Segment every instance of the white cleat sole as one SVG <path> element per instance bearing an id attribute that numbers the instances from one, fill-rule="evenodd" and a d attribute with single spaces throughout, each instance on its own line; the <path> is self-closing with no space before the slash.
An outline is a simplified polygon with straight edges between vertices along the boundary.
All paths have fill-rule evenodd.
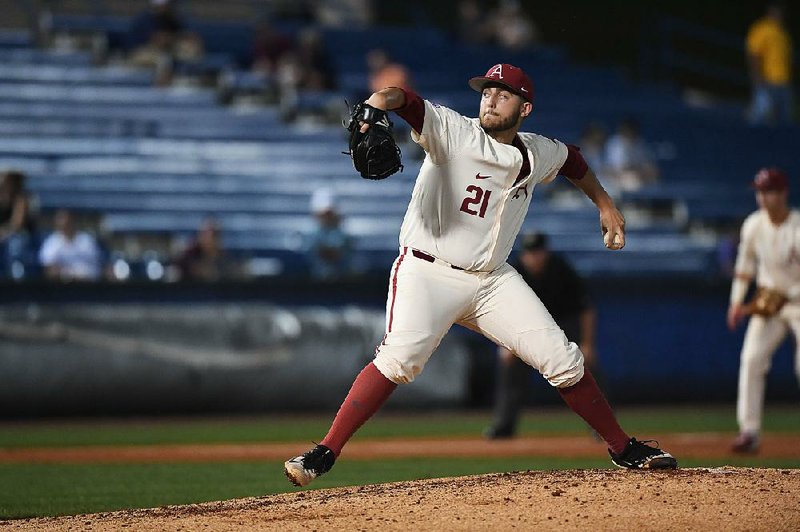
<path id="1" fill-rule="evenodd" d="M 301 487 L 308 485 L 316 476 L 303 468 L 301 464 L 293 461 L 292 459 L 284 463 L 284 471 L 285 475 L 292 484 L 296 486 Z"/>

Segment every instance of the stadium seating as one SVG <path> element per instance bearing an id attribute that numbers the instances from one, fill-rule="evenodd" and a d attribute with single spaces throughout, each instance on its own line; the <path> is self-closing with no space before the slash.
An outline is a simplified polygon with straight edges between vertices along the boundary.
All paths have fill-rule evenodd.
<path id="1" fill-rule="evenodd" d="M 111 237 L 158 234 L 168 238 L 190 236 L 208 215 L 219 219 L 227 247 L 239 256 L 274 258 L 284 262 L 283 272 L 303 272 L 303 237 L 313 226 L 308 203 L 315 189 L 334 189 L 346 228 L 354 236 L 358 263 L 367 271 L 385 271 L 396 254 L 398 232 L 420 162 L 412 151 L 405 154 L 406 171 L 378 184 L 358 179 L 343 151 L 345 139 L 341 126 L 310 123 L 285 124 L 276 108 L 228 108 L 218 104 L 214 89 L 192 87 L 154 88 L 150 72 L 119 66 L 94 66 L 88 53 L 39 50 L 12 38 L 10 46 L 0 46 L 0 166 L 20 168 L 30 175 L 29 185 L 45 215 L 62 206 L 102 218 L 101 228 Z M 636 86 L 613 69 L 574 66 L 558 48 L 545 48 L 533 54 L 502 54 L 507 60 L 525 65 L 536 82 L 536 107 L 528 127 L 573 144 L 587 121 L 599 121 L 611 128 L 623 115 L 639 117 L 646 137 L 667 146 L 662 183 L 622 195 L 622 202 L 639 210 L 667 205 L 675 216 L 666 220 L 645 216 L 631 216 L 628 246 L 619 254 L 605 252 L 598 234 L 596 211 L 583 201 L 560 203 L 539 191 L 523 227 L 554 233 L 553 246 L 568 255 L 583 272 L 595 276 L 711 276 L 716 271 L 714 238 L 695 236 L 687 230 L 695 225 L 737 221 L 754 207 L 746 185 L 755 170 L 765 164 L 777 164 L 800 176 L 795 158 L 797 130 L 780 132 L 749 129 L 731 109 L 691 109 L 664 88 Z M 301 106 L 320 108 L 365 90 L 365 52 L 380 45 L 411 68 L 417 88 L 425 97 L 471 115 L 478 103 L 463 81 L 496 61 L 497 50 L 458 45 L 434 28 L 381 28 L 358 31 L 325 29 L 324 40 L 334 53 L 340 86 L 337 91 L 300 93 Z M 192 27 L 202 35 L 213 58 L 207 66 L 227 71 L 234 85 L 258 89 L 259 83 L 240 69 L 247 62 L 249 28 L 241 24 L 192 21 Z M 126 19 L 71 16 L 52 19 L 58 31 L 103 31 L 112 46 L 126 47 Z"/>

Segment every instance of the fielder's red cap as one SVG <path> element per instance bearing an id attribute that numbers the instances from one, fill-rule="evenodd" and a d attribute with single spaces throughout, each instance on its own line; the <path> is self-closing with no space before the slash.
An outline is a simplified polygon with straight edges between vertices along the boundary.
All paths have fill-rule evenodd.
<path id="1" fill-rule="evenodd" d="M 533 101 L 533 85 L 531 80 L 521 68 L 508 64 L 496 64 L 490 68 L 484 76 L 473 77 L 469 81 L 469 86 L 476 91 L 481 92 L 487 83 L 497 83 L 504 86 L 521 97 L 529 102 Z"/>
<path id="2" fill-rule="evenodd" d="M 763 168 L 756 174 L 751 188 L 761 191 L 779 191 L 788 189 L 789 183 L 788 176 L 782 170 L 772 167 L 774 168 Z"/>

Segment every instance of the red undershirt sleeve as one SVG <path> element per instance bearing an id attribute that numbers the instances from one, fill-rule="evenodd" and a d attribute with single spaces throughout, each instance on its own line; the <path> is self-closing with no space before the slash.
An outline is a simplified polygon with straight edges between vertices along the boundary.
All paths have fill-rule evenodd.
<path id="1" fill-rule="evenodd" d="M 588 170 L 588 165 L 583 157 L 580 153 L 580 148 L 574 145 L 568 144 L 567 145 L 568 154 L 565 162 L 557 174 L 563 175 L 571 179 L 579 180 L 583 178 Z"/>
<path id="2" fill-rule="evenodd" d="M 423 127 L 425 111 L 425 105 L 423 99 L 413 91 L 405 89 L 401 89 L 405 97 L 405 106 L 394 110 L 397 114 L 407 122 L 417 133 L 421 133 Z"/>

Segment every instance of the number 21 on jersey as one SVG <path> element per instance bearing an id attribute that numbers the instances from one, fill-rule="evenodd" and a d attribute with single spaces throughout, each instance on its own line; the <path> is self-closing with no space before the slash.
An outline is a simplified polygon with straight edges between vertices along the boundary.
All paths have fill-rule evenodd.
<path id="1" fill-rule="evenodd" d="M 491 190 L 485 190 L 481 187 L 476 185 L 470 185 L 466 187 L 466 192 L 470 194 L 462 202 L 460 209 L 460 211 L 474 216 L 476 215 L 483 219 L 485 216 L 491 194 Z M 478 210 L 474 210 L 470 207 L 476 207 Z"/>

